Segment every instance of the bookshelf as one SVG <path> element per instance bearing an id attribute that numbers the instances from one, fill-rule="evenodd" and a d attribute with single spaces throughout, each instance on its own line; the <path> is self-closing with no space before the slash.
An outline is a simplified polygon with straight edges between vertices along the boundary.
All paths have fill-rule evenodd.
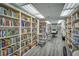
<path id="1" fill-rule="evenodd" d="M 78 11 L 74 13 L 70 16 L 70 19 L 67 19 L 66 22 L 66 27 L 67 33 L 66 34 L 67 38 L 67 42 L 69 47 L 69 49 L 70 47 L 72 52 L 76 50 L 79 50 L 79 12 Z"/>
<path id="2" fill-rule="evenodd" d="M 67 41 L 66 39 L 68 45 L 71 50 L 72 46 L 72 18 L 71 17 L 67 17 L 66 24 L 66 37 Z"/>
<path id="3" fill-rule="evenodd" d="M 39 41 L 42 40 L 46 40 L 46 24 L 45 20 L 39 20 Z"/>
<path id="4" fill-rule="evenodd" d="M 34 46 L 38 45 L 37 44 L 37 20 L 38 19 L 34 18 L 21 10 L 20 10 L 15 7 L 11 6 L 7 4 L 0 4 L 0 56 L 21 56 L 22 55 Z"/>
<path id="5" fill-rule="evenodd" d="M 37 44 L 37 19 L 33 18 L 32 19 L 32 46 L 31 47 L 38 45 Z"/>
<path id="6" fill-rule="evenodd" d="M 78 11 L 76 12 L 72 15 L 73 25 L 72 38 L 73 50 L 78 49 L 79 49 L 79 12 Z"/>
<path id="7" fill-rule="evenodd" d="M 21 55 L 22 55 L 30 49 L 32 48 L 30 48 L 31 42 L 31 17 L 26 15 L 22 13 L 21 16 Z"/>
<path id="8" fill-rule="evenodd" d="M 21 53 L 19 52 L 20 46 L 20 38 L 19 25 L 20 27 L 19 18 L 19 11 L 16 10 L 12 8 L 6 6 L 2 4 L 0 4 L 0 55 L 3 56 L 14 55 L 18 55 Z"/>

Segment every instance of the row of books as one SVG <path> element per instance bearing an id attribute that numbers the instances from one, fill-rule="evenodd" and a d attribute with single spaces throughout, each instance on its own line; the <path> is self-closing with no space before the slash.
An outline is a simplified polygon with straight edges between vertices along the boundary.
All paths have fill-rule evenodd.
<path id="1" fill-rule="evenodd" d="M 38 25 L 35 23 L 32 24 L 33 28 L 34 27 Z"/>
<path id="2" fill-rule="evenodd" d="M 14 44 L 18 42 L 20 42 L 20 37 L 16 36 L 18 37 L 8 38 L 4 39 L 0 39 L 0 48 L 3 48 Z"/>
<path id="3" fill-rule="evenodd" d="M 32 23 L 33 22 L 37 23 L 37 20 L 36 19 L 32 19 Z"/>
<path id="4" fill-rule="evenodd" d="M 7 37 L 12 35 L 16 35 L 19 34 L 19 29 L 17 28 L 6 28 L 8 29 L 4 28 L 0 28 L 0 37 Z"/>
<path id="5" fill-rule="evenodd" d="M 79 35 L 79 29 L 74 28 L 73 33 L 77 35 Z"/>
<path id="6" fill-rule="evenodd" d="M 0 17 L 0 26 L 19 26 L 19 21 L 14 19 L 10 19 L 5 17 Z"/>
<path id="7" fill-rule="evenodd" d="M 22 29 L 21 32 L 23 33 L 27 33 L 27 29 Z"/>
<path id="8" fill-rule="evenodd" d="M 34 28 L 33 27 L 32 32 L 36 32 L 37 30 L 38 29 Z"/>
<path id="9" fill-rule="evenodd" d="M 72 43 L 75 45 L 79 45 L 79 37 L 73 37 Z"/>
<path id="10" fill-rule="evenodd" d="M 9 8 L 0 7 L 0 14 L 4 15 L 8 15 L 14 17 L 18 16 L 17 15 L 17 13 L 12 10 L 8 9 Z"/>
<path id="11" fill-rule="evenodd" d="M 27 28 L 27 32 L 30 32 L 32 30 L 29 28 Z"/>
<path id="12" fill-rule="evenodd" d="M 16 44 L 11 46 L 10 46 L 1 50 L 2 55 L 5 56 L 9 55 L 13 53 L 18 49 L 20 48 L 19 43 Z"/>
<path id="13" fill-rule="evenodd" d="M 0 57 L 1 55 L 1 49 L 0 51 Z"/>
<path id="14" fill-rule="evenodd" d="M 23 20 L 21 20 L 21 26 L 24 27 L 29 27 L 30 25 L 30 23 Z"/>
<path id="15" fill-rule="evenodd" d="M 27 39 L 27 34 L 23 34 L 25 35 L 21 35 L 21 40 L 23 40 Z"/>

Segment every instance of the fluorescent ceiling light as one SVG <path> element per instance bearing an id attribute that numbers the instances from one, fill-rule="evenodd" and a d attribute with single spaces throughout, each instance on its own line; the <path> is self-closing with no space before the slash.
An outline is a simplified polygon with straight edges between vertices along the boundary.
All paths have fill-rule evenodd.
<path id="1" fill-rule="evenodd" d="M 51 22 L 50 21 L 46 21 L 47 24 L 51 24 Z"/>
<path id="2" fill-rule="evenodd" d="M 44 16 L 35 8 L 32 4 L 29 4 L 22 6 L 25 10 L 38 18 L 44 18 Z"/>
<path id="3" fill-rule="evenodd" d="M 69 16 L 75 8 L 77 8 L 79 5 L 78 3 L 67 3 L 65 4 L 60 16 Z"/>
<path id="4" fill-rule="evenodd" d="M 78 7 L 79 3 L 66 3 L 63 9 L 74 9 L 74 8 Z"/>
<path id="5" fill-rule="evenodd" d="M 35 16 L 39 18 L 43 18 L 45 17 L 40 14 L 36 15 Z"/>
<path id="6" fill-rule="evenodd" d="M 60 16 L 67 16 L 75 9 L 71 9 L 69 10 L 63 10 Z"/>
<path id="7" fill-rule="evenodd" d="M 63 20 L 59 20 L 58 23 L 59 25 L 62 21 L 63 23 Z"/>

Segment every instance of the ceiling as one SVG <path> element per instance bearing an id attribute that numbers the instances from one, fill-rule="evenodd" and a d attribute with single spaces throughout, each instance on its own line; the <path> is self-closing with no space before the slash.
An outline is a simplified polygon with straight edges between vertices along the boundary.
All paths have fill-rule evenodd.
<path id="1" fill-rule="evenodd" d="M 45 16 L 46 20 L 48 20 L 52 22 L 56 22 L 61 19 L 62 19 L 64 18 L 60 17 L 60 15 L 63 9 L 64 5 L 64 3 L 33 3 L 32 5 L 43 15 Z"/>

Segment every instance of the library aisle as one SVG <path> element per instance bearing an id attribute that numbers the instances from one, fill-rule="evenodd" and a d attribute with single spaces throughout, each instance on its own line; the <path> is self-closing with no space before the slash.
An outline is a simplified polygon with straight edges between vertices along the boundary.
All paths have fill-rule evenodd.
<path id="1" fill-rule="evenodd" d="M 79 56 L 79 3 L 0 3 L 0 56 Z"/>
<path id="2" fill-rule="evenodd" d="M 51 38 L 49 39 L 52 39 L 46 42 L 48 43 L 44 44 L 46 45 L 42 47 L 38 46 L 31 49 L 31 50 L 24 54 L 24 56 L 63 56 L 63 46 L 67 46 L 66 45 L 64 42 L 63 40 L 62 42 L 61 33 L 59 33 L 58 32 L 57 37 L 52 38 L 52 35 Z M 66 54 L 70 56 L 70 53 L 69 52 Z M 60 32 L 60 31 L 59 30 L 59 32 Z"/>

